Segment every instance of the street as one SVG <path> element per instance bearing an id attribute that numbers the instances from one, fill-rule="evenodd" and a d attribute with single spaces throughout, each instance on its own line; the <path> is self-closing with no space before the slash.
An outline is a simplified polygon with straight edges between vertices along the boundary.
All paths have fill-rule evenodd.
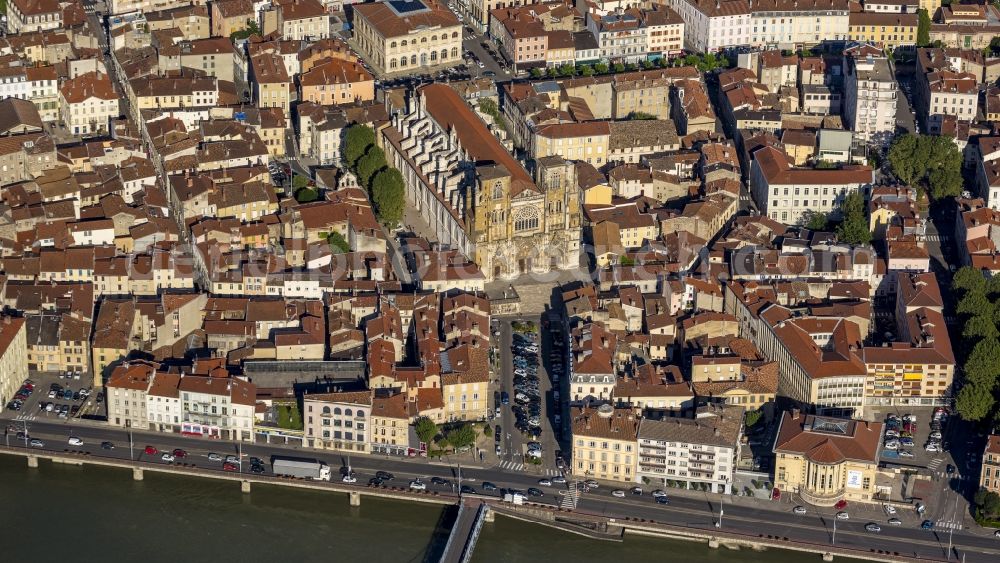
<path id="1" fill-rule="evenodd" d="M 614 497 L 609 493 L 617 487 L 626 488 L 623 484 L 602 483 L 600 488 L 581 495 L 577 512 L 608 516 L 640 518 L 703 530 L 714 529 L 721 508 L 724 513 L 721 529 L 754 536 L 770 536 L 822 546 L 831 544 L 836 524 L 836 546 L 868 551 L 875 548 L 902 556 L 941 559 L 946 558 L 949 530 L 926 531 L 910 526 L 887 526 L 882 519 L 882 531 L 876 535 L 863 530 L 870 519 L 856 518 L 834 524 L 833 509 L 810 510 L 806 515 L 794 515 L 786 502 L 774 503 L 726 496 L 721 507 L 718 495 L 668 490 L 670 505 L 656 504 L 647 491 L 641 496 Z M 336 476 L 347 469 L 348 457 L 344 454 L 262 444 L 238 445 L 232 442 L 190 438 L 174 434 L 133 432 L 133 448 L 129 449 L 129 435 L 125 430 L 77 423 L 33 422 L 28 427 L 31 437 L 43 440 L 49 451 L 83 451 L 94 457 L 106 457 L 162 463 L 158 456 L 148 456 L 141 451 L 149 444 L 164 452 L 181 447 L 187 451 L 185 462 L 203 468 L 222 470 L 222 463 L 207 460 L 208 454 L 255 456 L 268 461 L 272 455 L 314 458 L 330 465 Z M 363 487 L 377 471 L 388 471 L 395 475 L 394 487 L 406 487 L 409 480 L 420 478 L 431 491 L 450 492 L 458 488 L 459 467 L 455 465 L 397 458 L 354 455 L 349 463 L 358 480 L 356 486 Z M 537 476 L 494 469 L 463 467 L 461 485 L 468 485 L 481 492 L 482 482 L 492 482 L 499 487 L 518 488 L 538 487 L 546 496 L 531 498 L 533 502 L 558 503 L 560 487 L 540 487 Z M 1000 541 L 984 530 L 953 530 L 953 556 L 971 563 L 993 561 L 1000 555 Z M 4 437 L 11 446 L 22 446 L 12 431 Z M 85 443 L 81 446 L 68 446 L 68 436 L 80 437 Z M 435 476 L 449 480 L 447 484 L 435 485 L 428 480 Z M 101 449 L 100 442 L 113 441 L 117 447 L 112 450 Z"/>

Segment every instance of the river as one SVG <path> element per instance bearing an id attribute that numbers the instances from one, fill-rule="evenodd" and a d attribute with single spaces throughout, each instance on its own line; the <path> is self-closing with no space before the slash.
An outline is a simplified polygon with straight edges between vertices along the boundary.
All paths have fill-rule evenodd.
<path id="1" fill-rule="evenodd" d="M 94 467 L 65 466 L 42 461 L 37 469 L 28 469 L 22 457 L 0 456 L 0 526 L 8 535 L 1 550 L 5 561 L 142 562 L 211 561 L 254 562 L 258 561 L 305 562 L 424 562 L 442 517 L 442 509 L 433 505 L 364 498 L 360 507 L 350 508 L 345 496 L 255 484 L 251 495 L 242 494 L 235 483 L 180 477 L 147 472 L 143 481 L 132 481 L 131 471 Z M 622 543 L 598 541 L 498 516 L 495 523 L 485 525 L 473 559 L 475 563 L 509 563 L 515 561 L 571 562 L 610 560 L 646 561 L 759 562 L 762 555 L 749 551 L 712 550 L 701 544 L 630 536 Z M 820 561 L 820 556 L 773 551 L 766 556 L 768 563 Z"/>

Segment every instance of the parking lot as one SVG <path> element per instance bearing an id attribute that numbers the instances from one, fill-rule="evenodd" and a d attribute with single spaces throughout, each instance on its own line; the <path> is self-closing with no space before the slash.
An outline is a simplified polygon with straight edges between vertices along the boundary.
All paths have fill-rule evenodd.
<path id="1" fill-rule="evenodd" d="M 944 474 L 946 464 L 951 462 L 947 449 L 944 438 L 948 430 L 949 418 L 945 416 L 938 429 L 932 428 L 931 423 L 934 417 L 934 407 L 911 407 L 901 406 L 870 410 L 870 415 L 875 420 L 886 424 L 886 433 L 880 459 L 883 463 L 929 469 L 933 473 Z M 930 451 L 926 449 L 929 443 L 937 444 Z M 895 423 L 889 421 L 890 415 L 899 421 Z M 906 417 L 916 418 L 907 424 Z M 893 442 L 898 442 L 896 449 L 892 449 Z"/>
<path id="2" fill-rule="evenodd" d="M 553 476 L 560 474 L 557 458 L 558 445 L 552 424 L 557 421 L 550 407 L 558 392 L 553 386 L 541 359 L 542 348 L 538 323 L 533 321 L 500 321 L 501 379 L 498 394 L 501 416 L 495 436 L 496 445 L 499 451 L 500 467 L 511 470 L 522 470 L 536 466 L 539 474 Z"/>
<path id="3" fill-rule="evenodd" d="M 28 378 L 33 389 L 21 402 L 15 409 L 13 401 L 4 406 L 3 418 L 15 421 L 14 427 L 19 422 L 23 424 L 36 420 L 67 420 L 84 416 L 104 416 L 103 393 L 92 393 L 90 377 L 86 374 L 46 373 L 35 372 Z"/>

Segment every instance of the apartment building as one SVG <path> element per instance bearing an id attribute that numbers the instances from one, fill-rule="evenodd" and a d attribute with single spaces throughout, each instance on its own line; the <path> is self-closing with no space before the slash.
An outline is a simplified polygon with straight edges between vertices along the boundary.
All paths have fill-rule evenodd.
<path id="1" fill-rule="evenodd" d="M 62 8 L 58 0 L 9 0 L 6 4 L 6 29 L 9 34 L 25 34 L 34 32 L 58 29 L 63 28 L 62 19 L 63 13 Z"/>
<path id="2" fill-rule="evenodd" d="M 178 389 L 182 411 L 181 424 L 181 434 L 246 442 L 254 442 L 253 424 L 255 420 L 256 388 L 254 384 L 237 378 L 224 376 L 183 374 L 179 378 Z"/>
<path id="3" fill-rule="evenodd" d="M 383 453 L 397 455 L 404 455 L 408 452 L 410 445 L 410 418 L 406 394 L 389 390 L 375 390 L 373 394 L 370 422 L 370 452 L 375 453 Z"/>
<path id="4" fill-rule="evenodd" d="M 252 1 L 248 0 L 220 0 L 209 3 L 211 11 L 211 36 L 228 38 L 234 33 L 246 29 L 249 23 L 257 20 L 257 14 Z"/>
<path id="5" fill-rule="evenodd" d="M 168 29 L 176 29 L 180 31 L 183 39 L 190 41 L 212 37 L 211 20 L 209 8 L 203 5 L 190 5 L 166 10 L 145 12 L 144 15 L 149 31 L 153 32 Z M 213 6 L 222 2 L 213 2 Z"/>
<path id="6" fill-rule="evenodd" d="M 951 116 L 961 122 L 970 122 L 975 121 L 978 108 L 979 95 L 978 80 L 974 74 L 960 71 L 942 48 L 917 49 L 917 69 L 914 92 L 915 103 L 919 118 L 924 122 L 927 133 L 939 134 L 946 117 Z"/>
<path id="7" fill-rule="evenodd" d="M 180 71 L 185 68 L 199 70 L 210 76 L 229 82 L 243 82 L 246 78 L 246 64 L 242 56 L 236 51 L 228 38 L 215 37 L 188 41 L 183 41 L 162 47 L 158 51 L 158 63 L 160 71 Z"/>
<path id="8" fill-rule="evenodd" d="M 306 40 L 311 41 L 329 38 L 331 29 L 329 13 L 319 0 L 275 0 L 274 4 L 277 8 L 277 14 L 280 25 L 278 29 L 282 39 L 298 41 Z M 267 24 L 268 19 L 265 15 L 264 22 L 264 29 L 265 33 L 270 31 Z"/>
<path id="9" fill-rule="evenodd" d="M 883 49 L 895 49 L 901 46 L 910 46 L 915 45 L 918 25 L 918 15 L 914 13 L 909 13 L 869 11 L 866 3 L 865 11 L 851 12 L 849 22 L 849 40 L 874 44 Z"/>
<path id="10" fill-rule="evenodd" d="M 251 78 L 253 89 L 253 97 L 258 108 L 280 108 L 286 119 L 290 116 L 290 89 L 292 81 L 288 74 L 280 55 L 272 52 L 264 52 L 251 57 Z"/>
<path id="11" fill-rule="evenodd" d="M 695 52 L 715 52 L 728 47 L 751 45 L 751 8 L 749 0 L 670 0 L 668 6 L 678 13 L 684 23 L 684 48 Z"/>
<path id="12" fill-rule="evenodd" d="M 876 483 L 882 428 L 882 423 L 803 414 L 797 409 L 783 413 L 773 450 L 775 454 L 774 485 L 780 492 L 796 494 L 810 505 L 832 507 L 842 500 L 854 502 L 876 502 L 880 494 L 887 496 L 889 491 L 878 491 Z"/>
<path id="13" fill-rule="evenodd" d="M 873 182 L 873 172 L 870 167 L 861 165 L 844 165 L 838 169 L 821 169 L 793 167 L 787 155 L 774 147 L 768 146 L 756 150 L 753 154 L 750 176 L 751 192 L 761 212 L 772 219 L 787 223 L 800 223 L 812 212 L 832 213 L 838 210 L 841 202 L 849 193 L 866 189 Z"/>
<path id="14" fill-rule="evenodd" d="M 530 155 L 534 160 L 550 156 L 559 156 L 567 160 L 583 160 L 599 168 L 607 162 L 609 153 L 610 125 L 605 121 L 590 121 L 585 122 L 544 125 L 536 128 L 531 144 Z"/>
<path id="15" fill-rule="evenodd" d="M 334 59 L 327 62 L 314 66 L 299 76 L 300 102 L 311 102 L 322 105 L 347 104 L 372 101 L 375 96 L 374 77 L 359 63 Z"/>
<path id="16" fill-rule="evenodd" d="M 979 483 L 981 488 L 1000 494 L 1000 435 L 991 434 L 988 438 L 984 451 L 981 462 L 980 478 Z"/>
<path id="17" fill-rule="evenodd" d="M 108 379 L 105 392 L 109 424 L 119 427 L 135 429 L 148 429 L 147 407 L 148 399 L 148 390 L 157 368 L 155 363 L 140 361 L 121 365 L 115 368 Z"/>
<path id="18" fill-rule="evenodd" d="M 595 37 L 599 46 L 601 59 L 616 63 L 636 63 L 646 59 L 648 50 L 647 30 L 638 14 L 634 12 L 612 13 L 602 16 L 589 11 L 586 15 L 587 21 L 587 28 Z"/>
<path id="19" fill-rule="evenodd" d="M 572 408 L 570 418 L 573 444 L 572 449 L 572 475 L 581 479 L 597 479 L 627 483 L 633 483 L 639 481 L 637 474 L 639 421 L 631 408 L 615 408 L 608 403 L 595 408 L 587 406 Z"/>
<path id="20" fill-rule="evenodd" d="M 357 4 L 353 6 L 354 22 L 354 36 L 361 54 L 380 74 L 391 75 L 417 74 L 426 72 L 428 67 L 457 65 L 461 62 L 463 53 L 461 25 L 452 12 L 435 0 L 417 0 L 405 4 L 384 2 Z"/>
<path id="21" fill-rule="evenodd" d="M 119 98 L 108 75 L 102 72 L 89 72 L 63 82 L 59 89 L 62 118 L 66 125 L 74 134 L 83 135 L 108 131 L 110 119 L 120 117 Z"/>
<path id="22" fill-rule="evenodd" d="M 142 12 L 142 13 L 165 10 L 187 6 L 191 4 L 190 0 L 107 0 L 108 15 L 121 15 Z"/>
<path id="23" fill-rule="evenodd" d="M 733 493 L 733 473 L 740 455 L 744 408 L 737 406 L 710 405 L 697 410 L 694 418 L 668 417 L 660 419 L 646 418 L 640 422 L 638 432 L 638 456 L 637 477 L 651 483 L 665 486 L 668 480 L 683 483 L 685 487 L 708 486 L 711 492 L 729 494 Z"/>
<path id="24" fill-rule="evenodd" d="M 0 406 L 5 407 L 28 376 L 27 342 L 26 337 L 26 323 L 24 318 L 3 316 L 0 320 Z"/>
<path id="25" fill-rule="evenodd" d="M 678 13 L 663 4 L 653 4 L 652 9 L 641 11 L 639 16 L 646 31 L 647 39 L 646 49 L 649 57 L 667 57 L 676 55 L 683 51 L 684 45 L 684 21 Z"/>
<path id="26" fill-rule="evenodd" d="M 514 64 L 517 69 L 545 66 L 548 56 L 548 43 L 549 35 L 544 23 L 545 13 L 540 13 L 532 6 L 499 8 L 492 11 L 490 21 L 490 34 L 497 42 L 506 59 Z"/>
<path id="27" fill-rule="evenodd" d="M 751 2 L 750 35 L 751 46 L 797 50 L 804 47 L 818 44 L 823 41 L 848 39 L 850 7 L 848 0 L 758 0 Z"/>
<path id="28" fill-rule="evenodd" d="M 617 336 L 607 329 L 603 323 L 593 322 L 574 329 L 571 334 L 571 356 L 569 380 L 570 398 L 571 402 L 610 401 L 617 379 L 614 360 L 617 344 Z"/>
<path id="29" fill-rule="evenodd" d="M 884 145 L 890 142 L 895 135 L 898 87 L 888 60 L 880 53 L 874 55 L 870 49 L 848 50 L 845 54 L 843 115 L 847 126 L 854 132 L 857 139 Z"/>
<path id="30" fill-rule="evenodd" d="M 368 451 L 370 437 L 373 394 L 367 391 L 358 391 L 312 394 L 303 395 L 303 419 L 306 442 L 309 447 L 363 453 Z"/>

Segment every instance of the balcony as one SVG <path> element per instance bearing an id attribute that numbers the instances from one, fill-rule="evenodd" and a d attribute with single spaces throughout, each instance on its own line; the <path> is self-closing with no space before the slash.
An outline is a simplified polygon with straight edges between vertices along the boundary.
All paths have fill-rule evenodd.
<path id="1" fill-rule="evenodd" d="M 828 492 L 818 493 L 811 492 L 801 487 L 800 486 L 798 493 L 803 500 L 808 503 L 815 506 L 834 506 L 843 496 L 846 490 L 843 488 Z"/>

